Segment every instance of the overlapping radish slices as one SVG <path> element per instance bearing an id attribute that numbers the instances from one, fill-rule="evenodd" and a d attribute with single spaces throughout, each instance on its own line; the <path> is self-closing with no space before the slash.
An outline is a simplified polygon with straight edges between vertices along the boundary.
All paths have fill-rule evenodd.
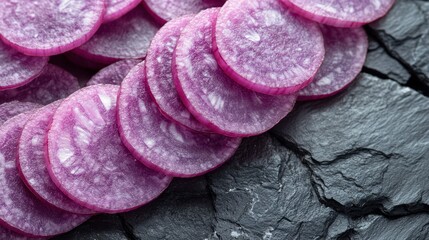
<path id="1" fill-rule="evenodd" d="M 173 177 L 195 177 L 209 172 L 225 163 L 239 147 L 242 137 L 254 136 L 269 130 L 289 113 L 297 100 L 309 100 L 329 97 L 345 89 L 361 71 L 368 47 L 367 36 L 360 26 L 384 16 L 393 4 L 393 0 L 365 1 L 347 0 L 190 0 L 182 1 L 160 0 L 52 0 L 27 1 L 21 0 L 2 0 L 0 6 L 0 142 L 0 239 L 44 238 L 67 232 L 95 214 L 125 212 L 139 207 L 158 197 L 168 186 Z M 60 64 L 72 72 L 60 68 L 56 60 L 49 62 L 49 56 L 61 54 L 84 67 L 102 69 L 87 82 L 73 76 L 83 70 L 77 67 L 70 68 L 68 60 Z"/>

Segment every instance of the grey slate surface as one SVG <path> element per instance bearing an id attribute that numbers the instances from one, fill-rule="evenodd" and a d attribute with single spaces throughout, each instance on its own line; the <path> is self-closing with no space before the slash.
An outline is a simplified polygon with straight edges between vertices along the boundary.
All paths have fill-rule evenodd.
<path id="1" fill-rule="evenodd" d="M 365 28 L 370 36 L 370 46 L 368 56 L 363 72 L 352 86 L 339 95 L 325 100 L 297 104 L 296 109 L 274 129 L 265 134 L 244 140 L 239 150 L 229 162 L 214 172 L 202 177 L 187 180 L 177 179 L 159 199 L 135 211 L 111 216 L 105 215 L 98 216 L 69 233 L 53 239 L 104 239 L 108 240 L 131 239 L 208 239 L 259 239 L 266 240 L 289 239 L 347 239 L 378 240 L 429 239 L 429 97 L 429 9 L 429 1 L 417 0 L 398 0 L 389 15 Z"/>

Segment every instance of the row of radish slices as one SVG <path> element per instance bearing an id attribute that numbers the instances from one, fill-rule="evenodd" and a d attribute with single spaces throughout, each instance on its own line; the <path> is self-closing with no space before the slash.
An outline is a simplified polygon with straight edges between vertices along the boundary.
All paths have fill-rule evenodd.
<path id="1" fill-rule="evenodd" d="M 204 174 L 220 166 L 230 158 L 239 146 L 242 137 L 258 135 L 272 128 L 292 110 L 297 99 L 306 100 L 323 98 L 333 95 L 348 86 L 360 71 L 364 63 L 368 44 L 366 34 L 359 26 L 383 16 L 393 4 L 392 0 L 367 1 L 345 0 L 330 1 L 322 0 L 261 0 L 168 1 L 130 1 L 76 0 L 36 1 L 32 2 L 5 0 L 0 5 L 0 33 L 4 43 L 0 43 L 0 91 L 0 148 L 0 225 L 0 239 L 26 239 L 30 237 L 48 237 L 67 232 L 97 213 L 117 213 L 135 209 L 153 200 L 167 188 L 173 177 L 192 177 Z M 49 56 L 64 53 L 69 59 L 87 67 L 109 65 L 91 78 L 86 87 L 80 89 L 77 79 L 73 75 L 54 65 L 48 64 Z"/>

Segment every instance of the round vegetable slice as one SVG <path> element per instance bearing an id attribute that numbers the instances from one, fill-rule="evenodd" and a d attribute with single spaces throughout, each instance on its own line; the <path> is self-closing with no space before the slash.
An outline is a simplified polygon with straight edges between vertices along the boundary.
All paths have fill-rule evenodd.
<path id="1" fill-rule="evenodd" d="M 139 63 L 141 62 L 141 60 L 133 59 L 128 59 L 130 60 L 125 60 L 119 61 L 108 66 L 102 69 L 96 74 L 88 81 L 87 86 L 99 84 L 108 84 L 119 85 L 131 69 L 133 67 Z"/>
<path id="2" fill-rule="evenodd" d="M 362 28 L 339 28 L 327 26 L 321 26 L 325 41 L 325 45 L 326 53 L 324 61 L 312 83 L 300 91 L 298 99 L 301 100 L 311 100 L 324 98 L 334 95 L 348 86 L 360 72 L 364 64 L 368 47 L 368 42 L 366 34 Z"/>
<path id="3" fill-rule="evenodd" d="M 339 27 L 357 27 L 376 20 L 384 16 L 393 5 L 396 0 L 328 0 L 330 1 L 322 0 L 281 0 L 288 8 L 302 16 L 303 16 L 317 22 Z"/>
<path id="4" fill-rule="evenodd" d="M 144 74 L 144 63 L 141 63 L 132 69 L 122 83 L 118 99 L 118 122 L 120 134 L 124 143 L 137 158 L 149 167 L 169 175 L 179 177 L 191 177 L 203 174 L 219 166 L 230 158 L 241 142 L 241 138 L 229 138 L 221 135 L 200 133 L 190 130 L 165 118 L 161 113 L 151 97 L 144 82 L 140 79 Z"/>
<path id="5" fill-rule="evenodd" d="M 43 71 L 38 77 L 28 84 L 18 88 L 0 92 L 0 102 L 15 100 L 38 103 L 44 105 L 66 97 L 80 88 L 78 79 L 66 71 L 61 68 L 51 64 L 48 64 Z"/>
<path id="6" fill-rule="evenodd" d="M 201 11 L 201 10 L 213 7 L 219 7 L 224 4 L 225 0 L 183 0 L 179 1 L 175 0 L 142 0 L 143 4 L 148 11 L 159 23 L 163 24 L 173 19 L 184 15 L 191 14 L 195 14 Z"/>
<path id="7" fill-rule="evenodd" d="M 227 75 L 245 87 L 257 92 L 272 95 L 294 93 L 309 84 L 322 63 L 324 55 L 323 37 L 317 24 L 300 17 L 291 13 L 277 0 L 228 0 L 219 12 L 214 32 L 214 51 L 216 59 Z"/>
<path id="8" fill-rule="evenodd" d="M 94 34 L 101 24 L 105 11 L 105 5 L 104 0 L 62 0 L 40 1 L 28 1 L 2 0 L 0 3 L 0 33 L 4 41 L 19 51 L 25 54 L 35 56 L 48 56 L 63 53 L 72 49 L 84 43 Z"/>
<path id="9" fill-rule="evenodd" d="M 199 121 L 195 119 L 181 101 L 174 85 L 171 64 L 172 64 L 173 52 L 182 29 L 183 29 L 193 17 L 193 15 L 186 15 L 172 20 L 162 27 L 158 33 L 155 36 L 149 48 L 145 63 L 146 71 L 146 77 L 150 92 L 161 111 L 166 117 L 196 131 L 209 132 L 210 130 L 203 126 Z"/>
<path id="10" fill-rule="evenodd" d="M 31 81 L 39 75 L 48 62 L 48 57 L 37 57 L 27 56 L 19 52 L 7 45 L 0 41 L 0 91 L 3 90 L 15 88 L 26 84 Z"/>
<path id="11" fill-rule="evenodd" d="M 11 101 L 12 102 L 8 102 L 1 104 L 0 105 L 0 125 L 1 125 L 9 119 L 19 114 L 29 111 L 34 110 L 40 107 L 41 107 L 41 105 L 34 103 L 29 102 Z"/>
<path id="12" fill-rule="evenodd" d="M 47 133 L 49 125 L 56 110 L 60 103 L 61 102 L 57 101 L 37 110 L 32 116 L 30 120 L 24 126 L 19 142 L 17 163 L 21 178 L 33 194 L 40 199 L 53 206 L 66 211 L 81 214 L 93 214 L 95 212 L 79 205 L 70 199 L 59 190 L 49 176 L 49 175 L 45 162 L 45 137 Z"/>
<path id="13" fill-rule="evenodd" d="M 120 86 L 108 85 L 95 85 L 81 89 L 62 102 L 55 112 L 48 135 L 48 157 L 47 162 L 49 174 L 56 185 L 69 197 L 81 205 L 100 212 L 115 213 L 134 209 L 154 199 L 169 185 L 172 178 L 149 169 L 135 159 L 122 143 L 119 136 L 116 118 L 116 100 Z"/>
<path id="14" fill-rule="evenodd" d="M 76 48 L 73 52 L 86 58 L 93 61 L 105 64 L 110 64 L 122 59 L 141 59 L 145 57 L 150 43 L 159 28 L 157 25 L 145 11 L 142 7 L 137 7 L 124 16 L 117 20 L 109 23 L 103 24 L 94 36 L 87 42 L 78 48 Z"/>
<path id="15" fill-rule="evenodd" d="M 31 115 L 27 112 L 16 116 L 5 122 L 0 128 L 0 183 L 2 187 L 0 189 L 0 224 L 9 229 L 27 236 L 40 237 L 47 237 L 63 233 L 72 229 L 87 220 L 90 216 L 72 214 L 46 205 L 41 202 L 26 188 L 25 184 L 21 181 L 16 164 L 17 153 L 20 135 L 25 124 Z"/>
<path id="16" fill-rule="evenodd" d="M 200 12 L 183 30 L 176 47 L 173 68 L 175 83 L 184 103 L 197 119 L 216 132 L 233 137 L 257 135 L 270 129 L 289 113 L 292 109 L 296 99 L 296 95 L 272 96 L 254 92 L 239 85 L 224 74 L 217 64 L 212 53 L 212 25 L 215 21 L 219 8 L 213 8 Z"/>
<path id="17" fill-rule="evenodd" d="M 115 20 L 121 17 L 137 6 L 141 1 L 142 0 L 106 0 L 106 13 L 104 16 L 104 23 Z"/>

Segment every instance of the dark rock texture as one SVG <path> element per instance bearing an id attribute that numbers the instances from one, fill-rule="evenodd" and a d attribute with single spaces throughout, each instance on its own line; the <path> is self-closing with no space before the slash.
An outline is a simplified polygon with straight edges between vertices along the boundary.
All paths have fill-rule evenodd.
<path id="1" fill-rule="evenodd" d="M 415 212 L 426 208 L 429 202 L 428 187 L 429 175 L 426 171 L 429 167 L 429 99 L 410 89 L 402 87 L 392 81 L 382 81 L 370 75 L 362 74 L 357 80 L 354 86 L 344 93 L 334 98 L 322 101 L 301 104 L 275 129 L 282 135 L 286 136 L 287 141 L 297 145 L 302 154 L 309 154 L 305 163 L 311 167 L 313 181 L 320 197 L 325 203 L 339 211 L 355 215 L 361 215 L 378 210 L 388 215 L 401 215 Z"/>
<path id="2" fill-rule="evenodd" d="M 137 210 L 123 214 L 97 216 L 73 231 L 53 239 L 112 240 L 124 239 L 139 240 L 186 240 L 190 239 L 213 240 L 290 240 L 324 239 L 355 240 L 418 240 L 429 239 L 429 1 L 419 0 L 398 0 L 389 15 L 365 28 L 370 36 L 368 57 L 361 75 L 346 91 L 328 99 L 311 102 L 298 103 L 295 110 L 271 131 L 260 136 L 245 139 L 239 150 L 229 162 L 215 171 L 205 176 L 192 179 L 176 179 L 162 196 L 151 203 Z"/>
<path id="3" fill-rule="evenodd" d="M 337 213 L 331 209 L 321 204 L 312 188 L 309 171 L 292 152 L 283 146 L 275 139 L 266 134 L 255 138 L 246 140 L 231 162 L 218 171 L 209 176 L 211 188 L 215 197 L 214 205 L 215 209 L 215 231 L 220 239 L 292 239 L 297 237 L 304 239 L 326 238 L 327 228 L 334 220 Z"/>
<path id="4" fill-rule="evenodd" d="M 396 81 L 402 85 L 406 85 L 411 77 L 411 75 L 405 67 L 399 62 L 395 59 L 388 55 L 386 51 L 378 42 L 371 38 L 369 40 L 369 47 L 366 61 L 364 67 L 363 71 L 377 76 L 383 79 L 388 79 Z"/>
<path id="5" fill-rule="evenodd" d="M 184 239 L 201 239 L 208 238 L 213 232 L 212 222 L 214 217 L 213 203 L 207 187 L 207 182 L 205 177 L 186 180 L 182 179 L 175 179 L 167 190 L 162 196 L 146 206 L 129 213 L 123 214 L 123 219 L 126 219 L 128 229 L 136 239 L 163 239 L 167 240 Z"/>
<path id="6" fill-rule="evenodd" d="M 99 215 L 92 218 L 77 228 L 63 235 L 53 238 L 53 240 L 101 240 L 105 239 L 112 240 L 127 240 L 127 234 L 123 227 L 120 217 L 115 215 Z"/>
<path id="7" fill-rule="evenodd" d="M 369 29 L 371 34 L 380 41 L 390 55 L 399 61 L 405 66 L 422 82 L 429 87 L 429 2 L 424 0 L 398 0 L 387 16 L 376 22 L 370 25 Z"/>

